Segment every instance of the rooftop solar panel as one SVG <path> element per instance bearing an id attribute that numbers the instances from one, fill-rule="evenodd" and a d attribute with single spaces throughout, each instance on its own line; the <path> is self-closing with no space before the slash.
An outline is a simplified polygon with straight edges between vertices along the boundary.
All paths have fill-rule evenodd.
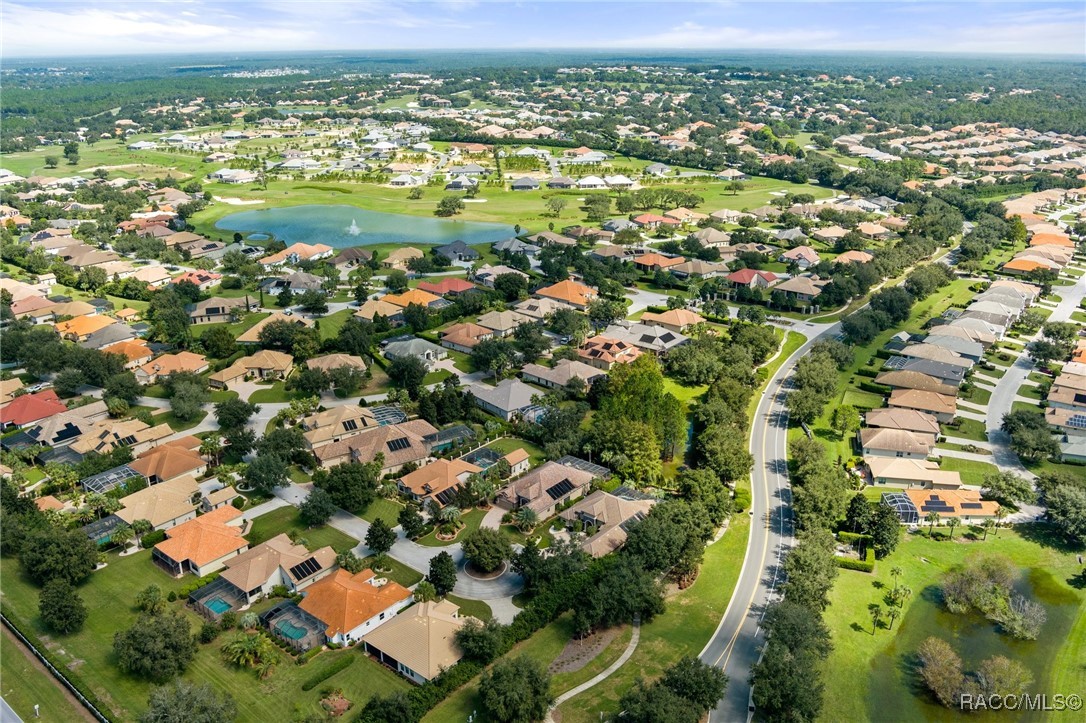
<path id="1" fill-rule="evenodd" d="M 982 509 L 982 504 L 978 502 L 964 502 L 959 506 L 963 509 Z"/>
<path id="2" fill-rule="evenodd" d="M 449 488 L 436 495 L 436 499 L 443 505 L 448 505 L 455 499 L 456 493 L 456 488 Z"/>
<path id="3" fill-rule="evenodd" d="M 568 479 L 564 479 L 546 490 L 546 493 L 550 496 L 552 500 L 556 500 L 567 494 L 574 489 L 574 485 Z"/>
<path id="4" fill-rule="evenodd" d="M 407 437 L 393 439 L 388 441 L 386 445 L 390 451 L 400 451 L 409 447 L 410 443 Z"/>
<path id="5" fill-rule="evenodd" d="M 320 564 L 313 556 L 300 563 L 290 568 L 290 575 L 297 580 L 301 580 L 314 574 L 322 569 Z"/>

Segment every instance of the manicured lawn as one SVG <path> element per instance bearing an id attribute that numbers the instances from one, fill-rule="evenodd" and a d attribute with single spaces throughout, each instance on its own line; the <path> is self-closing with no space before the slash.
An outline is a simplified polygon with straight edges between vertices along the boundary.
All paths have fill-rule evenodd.
<path id="1" fill-rule="evenodd" d="M 417 543 L 428 546 L 445 546 L 457 541 L 462 540 L 465 535 L 479 528 L 486 511 L 476 508 L 463 514 L 460 519 L 461 528 L 456 538 L 450 541 L 446 541 L 438 540 L 434 531 L 431 532 L 417 540 Z"/>
<path id="2" fill-rule="evenodd" d="M 943 435 L 951 437 L 957 437 L 976 441 L 987 442 L 986 428 L 984 423 L 977 420 L 965 418 L 959 418 L 960 422 L 959 426 L 955 428 L 945 424 L 941 425 L 941 431 Z"/>
<path id="3" fill-rule="evenodd" d="M 44 479 L 46 475 L 44 471 L 37 467 L 27 467 L 24 472 L 24 476 L 29 484 L 34 484 Z"/>
<path id="4" fill-rule="evenodd" d="M 423 379 L 422 384 L 426 386 L 433 384 L 437 384 L 454 375 L 446 369 L 439 369 L 427 373 Z"/>
<path id="5" fill-rule="evenodd" d="M 34 706 L 39 705 L 42 721 L 82 721 L 87 715 L 83 709 L 78 708 L 64 696 L 59 683 L 48 673 L 32 664 L 32 654 L 17 647 L 16 640 L 5 627 L 0 651 L 0 692 L 5 700 L 25 722 L 34 719 Z"/>
<path id="6" fill-rule="evenodd" d="M 210 329 L 216 326 L 225 326 L 236 338 L 265 318 L 271 315 L 269 312 L 253 312 L 245 315 L 240 321 L 235 323 L 217 324 L 206 324 L 194 325 L 189 327 L 192 337 L 199 338 Z M 251 297 L 251 301 L 255 305 L 257 301 L 256 297 Z"/>
<path id="7" fill-rule="evenodd" d="M 313 550 L 326 546 L 332 546 L 338 553 L 353 549 L 360 542 L 328 525 L 308 529 L 300 519 L 298 509 L 292 506 L 287 506 L 272 511 L 254 519 L 250 531 L 246 536 L 251 546 L 255 546 L 279 534 L 295 531 L 304 539 L 308 548 Z"/>
<path id="8" fill-rule="evenodd" d="M 479 600 L 472 600 L 463 598 L 450 594 L 445 597 L 447 599 L 460 607 L 459 616 L 464 617 L 470 616 L 483 621 L 489 621 L 493 616 L 490 606 L 486 602 Z"/>
<path id="9" fill-rule="evenodd" d="M 340 329 L 345 325 L 347 321 L 354 313 L 354 309 L 347 308 L 336 312 L 318 319 L 320 335 L 322 340 L 335 338 L 338 334 Z"/>
<path id="10" fill-rule="evenodd" d="M 250 396 L 249 401 L 256 404 L 265 403 L 289 403 L 292 399 L 299 398 L 299 394 L 295 392 L 286 390 L 285 382 L 281 381 L 277 381 L 272 384 L 254 391 Z"/>
<path id="11" fill-rule="evenodd" d="M 503 455 L 521 448 L 529 453 L 531 466 L 538 465 L 544 461 L 545 456 L 543 452 L 539 447 L 532 443 L 518 438 L 504 438 L 493 441 L 485 446 Z"/>
<path id="12" fill-rule="evenodd" d="M 168 411 L 162 412 L 153 416 L 153 420 L 158 424 L 166 423 L 176 432 L 190 429 L 198 425 L 207 415 L 206 411 L 201 410 L 195 418 L 191 420 L 185 421 L 177 419 L 172 411 Z"/>
<path id="13" fill-rule="evenodd" d="M 962 394 L 960 398 L 972 403 L 979 405 L 987 405 L 991 396 L 991 390 L 975 385 L 969 391 Z"/>
<path id="14" fill-rule="evenodd" d="M 988 455 L 992 454 L 988 450 L 971 445 L 964 445 L 956 443 L 946 442 L 942 442 L 938 444 L 938 448 L 941 449 L 955 450 L 968 452 L 976 454 Z M 970 446 L 974 447 L 971 450 L 966 448 Z"/>
<path id="15" fill-rule="evenodd" d="M 385 576 L 400 584 L 405 587 L 410 587 L 416 584 L 422 580 L 424 576 L 419 572 L 396 560 L 386 556 L 385 565 L 388 569 L 387 573 L 383 571 L 378 574 L 381 576 Z M 375 558 L 371 556 L 363 559 L 363 561 L 367 566 L 372 568 Z"/>
<path id="16" fill-rule="evenodd" d="M 906 535 L 895 553 L 877 564 L 874 574 L 840 570 L 825 616 L 835 647 L 824 665 L 824 706 L 820 721 L 880 720 L 950 720 L 946 710 L 925 702 L 912 679 L 910 657 L 924 637 L 942 632 L 942 637 L 960 650 L 966 670 L 973 670 L 981 658 L 1000 653 L 1027 663 L 1043 661 L 1033 673 L 1036 680 L 1029 691 L 1082 690 L 1086 684 L 1086 667 L 1081 665 L 1086 644 L 1086 592 L 1070 584 L 1079 571 L 1074 552 L 1047 538 L 1045 530 L 1040 526 L 1022 528 L 1024 534 L 1004 529 L 980 542 L 982 534 L 971 533 L 976 542 L 963 539 L 968 531 L 959 526 L 954 541 L 929 540 L 923 535 Z M 969 651 L 960 649 L 962 635 L 968 637 L 974 625 L 993 627 L 983 621 L 951 616 L 942 611 L 932 588 L 946 570 L 962 562 L 966 556 L 980 553 L 1002 554 L 1044 581 L 1043 602 L 1048 610 L 1048 640 L 1018 642 L 993 632 L 986 635 L 984 653 L 970 656 Z M 895 581 L 889 573 L 894 566 L 904 570 L 899 582 L 913 591 L 892 631 L 883 627 L 873 636 L 868 606 L 875 603 L 887 608 L 882 598 Z M 1069 634 L 1055 632 L 1070 627 Z"/>
<path id="17" fill-rule="evenodd" d="M 940 469 L 948 471 L 958 471 L 964 485 L 981 485 L 986 475 L 999 471 L 994 465 L 989 463 L 951 457 L 943 457 L 940 462 Z"/>
<path id="18" fill-rule="evenodd" d="M 633 686 L 638 678 L 655 679 L 667 667 L 686 655 L 697 656 L 715 631 L 730 599 L 741 568 L 746 548 L 750 523 L 747 514 L 732 517 L 730 529 L 720 540 L 706 548 L 704 562 L 698 578 L 692 586 L 669 597 L 665 613 L 642 627 L 639 645 L 630 660 L 606 680 L 563 704 L 559 709 L 563 723 L 592 723 L 599 720 L 600 710 L 606 715 L 618 713 L 618 699 Z"/>
<path id="19" fill-rule="evenodd" d="M 397 517 L 403 508 L 403 505 L 393 500 L 379 497 L 372 502 L 366 510 L 362 513 L 361 517 L 367 521 L 372 522 L 381 519 L 392 528 L 398 525 Z"/>
<path id="20" fill-rule="evenodd" d="M 1023 384 L 1017 391 L 1017 395 L 1039 401 L 1044 400 L 1045 396 L 1040 387 L 1032 385 Z"/>

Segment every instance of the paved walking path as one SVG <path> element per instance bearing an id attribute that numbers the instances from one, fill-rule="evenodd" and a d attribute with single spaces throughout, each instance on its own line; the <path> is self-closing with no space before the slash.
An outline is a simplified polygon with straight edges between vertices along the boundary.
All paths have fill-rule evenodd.
<path id="1" fill-rule="evenodd" d="M 993 455 L 987 455 L 983 454 L 966 452 L 952 449 L 938 448 L 938 453 L 943 457 L 950 457 L 987 463 L 990 464 L 996 464 Z"/>
<path id="2" fill-rule="evenodd" d="M 553 723 L 552 711 L 566 701 L 595 686 L 612 675 L 628 661 L 635 651 L 639 642 L 640 630 L 640 620 L 635 620 L 633 627 L 633 633 L 630 641 L 620 657 L 606 669 L 586 682 L 558 696 L 551 707 L 545 719 L 546 723 Z"/>

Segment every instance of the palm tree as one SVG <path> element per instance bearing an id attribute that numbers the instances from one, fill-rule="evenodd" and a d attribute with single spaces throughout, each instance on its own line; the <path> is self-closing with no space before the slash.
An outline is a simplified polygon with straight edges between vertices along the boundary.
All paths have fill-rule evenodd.
<path id="1" fill-rule="evenodd" d="M 448 505 L 440 510 L 438 514 L 438 518 L 440 522 L 456 525 L 458 525 L 461 517 L 461 510 L 454 505 Z"/>
<path id="2" fill-rule="evenodd" d="M 278 662 L 279 657 L 275 647 L 269 639 L 263 634 L 240 633 L 222 647 L 222 655 L 226 661 L 240 667 L 254 668 L 260 671 L 261 677 L 265 677 L 271 672 L 271 668 Z"/>
<path id="3" fill-rule="evenodd" d="M 939 513 L 934 511 L 930 511 L 926 516 L 924 520 L 930 524 L 929 531 L 929 540 L 933 534 L 933 530 L 934 526 L 940 522 L 941 518 Z"/>
<path id="4" fill-rule="evenodd" d="M 947 524 L 950 530 L 950 539 L 953 540 L 953 534 L 955 527 L 962 523 L 959 517 L 952 517 L 947 520 Z"/>
<path id="5" fill-rule="evenodd" d="M 872 635 L 875 634 L 878 624 L 882 616 L 882 610 L 881 606 L 874 604 L 869 607 L 869 612 L 873 622 L 873 628 Z"/>
<path id="6" fill-rule="evenodd" d="M 890 573 L 894 580 L 895 588 L 894 586 L 895 593 L 898 588 L 898 580 L 904 572 L 900 566 L 895 566 L 891 569 Z"/>
<path id="7" fill-rule="evenodd" d="M 899 606 L 903 608 L 905 602 L 912 594 L 911 588 L 907 586 L 903 586 L 898 593 L 899 597 Z"/>
<path id="8" fill-rule="evenodd" d="M 217 434 L 212 434 L 202 440 L 199 449 L 199 453 L 208 459 L 209 463 L 214 466 L 218 464 L 223 447 L 221 438 Z"/>
<path id="9" fill-rule="evenodd" d="M 538 524 L 539 520 L 537 513 L 529 507 L 521 507 L 514 515 L 517 527 L 524 533 L 530 532 Z"/>
<path id="10" fill-rule="evenodd" d="M 889 620 L 890 618 L 889 628 L 891 631 L 893 625 L 896 618 L 900 613 L 898 609 L 891 607 L 888 612 Z"/>
<path id="11" fill-rule="evenodd" d="M 1000 506 L 995 509 L 995 519 L 998 526 L 1007 515 L 1008 514 L 1006 510 Z M 998 528 L 995 533 L 998 537 Z"/>
<path id="12" fill-rule="evenodd" d="M 134 531 L 132 527 L 127 524 L 121 524 L 112 533 L 110 537 L 111 541 L 123 549 L 134 536 Z"/>
<path id="13" fill-rule="evenodd" d="M 987 519 L 982 523 L 982 527 L 984 531 L 984 535 L 983 540 L 986 541 L 988 533 L 996 527 L 996 522 L 992 519 Z"/>

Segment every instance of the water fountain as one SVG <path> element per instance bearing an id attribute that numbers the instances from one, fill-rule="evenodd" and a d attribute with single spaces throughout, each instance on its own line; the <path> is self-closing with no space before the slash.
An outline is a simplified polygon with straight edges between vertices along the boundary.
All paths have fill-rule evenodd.
<path id="1" fill-rule="evenodd" d="M 347 233 L 352 236 L 358 236 L 361 232 L 360 228 L 359 228 L 355 219 L 352 219 L 351 225 L 347 228 Z"/>

